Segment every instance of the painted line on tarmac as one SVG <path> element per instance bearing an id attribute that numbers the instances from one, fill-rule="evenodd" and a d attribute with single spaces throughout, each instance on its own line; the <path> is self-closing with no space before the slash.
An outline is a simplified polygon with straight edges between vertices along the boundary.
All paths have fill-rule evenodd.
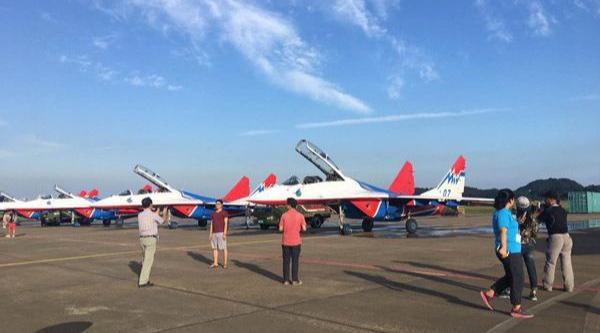
<path id="1" fill-rule="evenodd" d="M 0 264 L 0 268 L 4 268 L 11 267 L 31 265 L 58 262 L 79 260 L 101 258 L 118 256 L 135 254 L 139 254 L 140 250 L 133 250 L 129 251 L 125 251 L 108 253 L 102 253 L 87 255 L 54 258 L 16 262 L 10 263 Z M 185 251 L 193 249 L 210 247 L 210 244 L 203 244 L 201 245 L 195 245 L 165 248 L 160 248 L 155 252 Z M 253 241 L 234 243 L 230 243 L 229 246 L 234 246 L 258 244 L 271 243 L 279 243 L 281 239 L 276 239 L 272 240 Z M 305 239 L 307 240 L 312 239 L 318 239 L 327 237 L 329 236 L 316 236 Z"/>
<path id="2" fill-rule="evenodd" d="M 578 288 L 574 291 L 569 293 L 565 292 L 559 295 L 549 299 L 529 309 L 528 312 L 535 315 L 560 301 L 570 298 L 586 290 L 591 286 L 600 283 L 600 278 L 596 278 L 585 283 Z M 507 331 L 522 322 L 522 319 L 512 318 L 512 317 L 500 323 L 491 329 L 484 333 L 502 333 Z"/>

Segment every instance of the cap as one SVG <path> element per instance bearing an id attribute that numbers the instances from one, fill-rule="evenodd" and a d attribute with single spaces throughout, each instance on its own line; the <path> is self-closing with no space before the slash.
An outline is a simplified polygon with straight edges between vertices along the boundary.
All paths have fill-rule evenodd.
<path id="1" fill-rule="evenodd" d="M 524 210 L 529 208 L 530 206 L 530 201 L 527 197 L 523 196 L 521 196 L 517 198 L 516 203 L 517 208 Z"/>

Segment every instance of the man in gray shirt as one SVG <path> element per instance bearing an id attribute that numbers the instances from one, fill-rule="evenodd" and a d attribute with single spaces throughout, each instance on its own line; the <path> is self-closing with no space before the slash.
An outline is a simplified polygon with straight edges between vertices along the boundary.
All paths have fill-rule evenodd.
<path id="1" fill-rule="evenodd" d="M 138 214 L 138 222 L 140 242 L 142 253 L 142 269 L 140 273 L 138 285 L 141 288 L 154 286 L 149 280 L 150 274 L 154 259 L 154 255 L 156 250 L 156 245 L 158 237 L 158 225 L 169 221 L 170 217 L 168 213 L 168 208 L 164 207 L 162 211 L 162 217 L 157 213 L 153 211 L 153 204 L 151 199 L 149 197 L 142 199 L 142 206 L 144 210 Z"/>

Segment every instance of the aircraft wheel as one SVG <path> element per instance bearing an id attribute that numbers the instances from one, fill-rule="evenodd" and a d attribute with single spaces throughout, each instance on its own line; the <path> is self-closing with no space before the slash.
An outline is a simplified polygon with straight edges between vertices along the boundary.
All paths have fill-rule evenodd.
<path id="1" fill-rule="evenodd" d="M 412 218 L 411 218 L 406 221 L 406 229 L 409 234 L 415 234 L 418 228 L 418 224 L 416 220 Z"/>
<path id="2" fill-rule="evenodd" d="M 199 228 L 203 228 L 207 227 L 208 223 L 209 222 L 205 219 L 199 219 L 198 222 L 198 226 Z"/>
<path id="3" fill-rule="evenodd" d="M 116 223 L 115 223 L 118 228 L 122 228 L 124 223 L 124 220 L 121 218 L 120 218 L 116 220 Z"/>
<path id="4" fill-rule="evenodd" d="M 45 217 L 41 217 L 40 220 L 41 225 L 42 227 L 46 227 L 47 225 L 47 221 Z"/>
<path id="5" fill-rule="evenodd" d="M 362 227 L 365 232 L 371 232 L 373 228 L 374 224 L 374 220 L 369 218 L 365 218 L 362 223 Z"/>
<path id="6" fill-rule="evenodd" d="M 342 228 L 340 230 L 340 234 L 343 235 L 350 235 L 352 234 L 352 230 L 349 224 L 344 224 Z"/>
<path id="7" fill-rule="evenodd" d="M 317 229 L 321 227 L 323 223 L 323 219 L 321 216 L 317 215 L 313 216 L 310 222 L 311 227 Z"/>
<path id="8" fill-rule="evenodd" d="M 111 225 L 111 220 L 109 219 L 105 220 L 102 221 L 103 225 L 103 226 L 108 227 Z"/>
<path id="9" fill-rule="evenodd" d="M 270 226 L 267 224 L 259 224 L 261 230 L 268 230 Z"/>
<path id="10" fill-rule="evenodd" d="M 178 227 L 178 223 L 174 221 L 173 221 L 169 223 L 169 229 L 176 229 Z"/>

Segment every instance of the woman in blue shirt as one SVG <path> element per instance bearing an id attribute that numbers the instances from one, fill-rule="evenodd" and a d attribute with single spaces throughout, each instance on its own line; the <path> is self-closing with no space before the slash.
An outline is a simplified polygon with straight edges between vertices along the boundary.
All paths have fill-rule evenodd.
<path id="1" fill-rule="evenodd" d="M 495 295 L 510 286 L 510 297 L 512 305 L 511 316 L 519 318 L 531 318 L 534 316 L 524 312 L 521 306 L 521 302 L 523 286 L 523 273 L 521 247 L 521 239 L 518 222 L 512 216 L 511 209 L 515 201 L 515 193 L 507 188 L 499 191 L 495 199 L 494 206 L 496 210 L 493 215 L 492 221 L 492 225 L 495 237 L 495 243 L 496 255 L 501 262 L 505 271 L 505 275 L 499 279 L 486 291 L 480 291 L 481 297 L 487 307 L 493 312 L 493 308 L 490 303 Z"/>

